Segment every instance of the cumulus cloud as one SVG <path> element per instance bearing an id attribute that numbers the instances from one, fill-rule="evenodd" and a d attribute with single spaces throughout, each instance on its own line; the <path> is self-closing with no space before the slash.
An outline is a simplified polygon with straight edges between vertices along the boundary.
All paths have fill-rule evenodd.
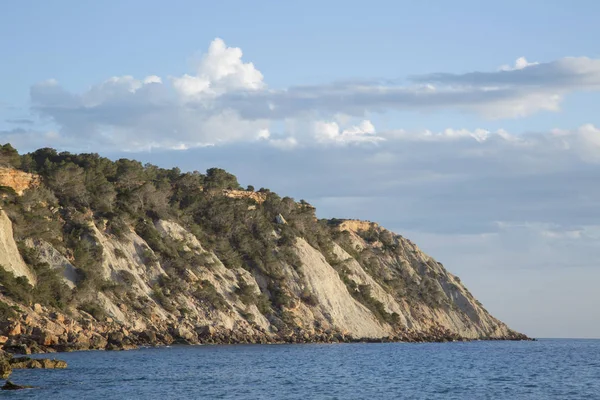
<path id="1" fill-rule="evenodd" d="M 245 90 L 256 90 L 261 89 L 265 86 L 262 73 L 256 69 L 252 63 L 243 63 L 242 58 L 242 49 L 234 47 L 227 47 L 223 39 L 217 38 L 210 45 L 199 66 L 195 76 L 185 75 L 181 77 L 171 77 L 175 90 L 187 101 L 206 96 L 217 96 L 230 91 Z"/>
<path id="2" fill-rule="evenodd" d="M 36 84 L 30 89 L 33 110 L 56 125 L 61 135 L 84 147 L 91 144 L 105 149 L 126 147 L 130 150 L 154 148 L 188 148 L 205 145 L 264 140 L 264 131 L 273 131 L 272 123 L 303 126 L 303 130 L 277 131 L 269 141 L 278 146 L 285 142 L 287 148 L 297 145 L 323 144 L 374 143 L 386 139 L 370 123 L 368 115 L 394 111 L 457 110 L 476 113 L 492 118 L 509 118 L 525 116 L 542 110 L 558 111 L 564 95 L 577 90 L 600 90 L 600 61 L 583 57 L 562 59 L 545 63 L 529 62 L 523 57 L 518 59 L 514 66 L 503 66 L 499 71 L 458 74 L 439 73 L 413 77 L 404 86 L 396 81 L 354 81 L 308 86 L 293 86 L 286 89 L 269 89 L 259 68 L 244 59 L 241 48 L 227 46 L 221 38 L 212 42 L 193 73 L 166 79 L 153 75 L 138 79 L 132 76 L 112 77 L 79 94 L 66 91 L 55 79 Z M 460 131 L 443 132 L 446 137 L 467 134 Z M 480 140 L 485 140 L 487 134 L 483 132 L 470 132 Z M 346 116 L 344 121 L 338 119 L 339 114 Z"/>
<path id="3" fill-rule="evenodd" d="M 81 144 L 83 148 L 92 143 L 100 149 L 108 150 L 119 148 L 134 151 L 146 150 L 152 148 L 188 148 L 257 138 L 261 130 L 268 129 L 269 121 L 259 119 L 249 120 L 241 118 L 235 110 L 229 109 L 215 110 L 201 104 L 187 105 L 180 103 L 158 77 L 152 76 L 139 80 L 129 76 L 111 78 L 91 88 L 83 94 L 77 95 L 66 92 L 56 81 L 48 81 L 32 86 L 31 94 L 35 110 L 45 116 L 50 116 L 55 123 L 61 127 L 61 135 Z"/>

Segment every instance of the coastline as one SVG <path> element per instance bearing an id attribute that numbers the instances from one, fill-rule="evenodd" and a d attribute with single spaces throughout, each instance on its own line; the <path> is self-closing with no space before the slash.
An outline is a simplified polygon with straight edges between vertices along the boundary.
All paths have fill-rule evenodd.
<path id="1" fill-rule="evenodd" d="M 460 342 L 489 341 L 534 341 L 538 340 L 516 332 L 509 336 L 468 338 L 443 330 L 433 330 L 429 332 L 403 332 L 393 336 L 378 338 L 357 338 L 341 333 L 329 333 L 315 334 L 301 333 L 285 336 L 277 335 L 249 336 L 233 332 L 223 333 L 210 332 L 194 340 L 188 340 L 180 337 L 175 339 L 168 333 L 164 334 L 144 332 L 137 332 L 124 337 L 120 332 L 112 332 L 107 335 L 105 341 L 98 340 L 93 343 L 71 342 L 45 346 L 33 341 L 31 337 L 12 337 L 4 348 L 7 353 L 17 356 L 36 354 L 61 353 L 77 351 L 116 351 L 133 350 L 146 347 L 164 347 L 172 345 L 223 345 L 246 344 L 326 344 L 349 343 L 437 343 Z M 147 340 L 151 337 L 155 340 Z"/>

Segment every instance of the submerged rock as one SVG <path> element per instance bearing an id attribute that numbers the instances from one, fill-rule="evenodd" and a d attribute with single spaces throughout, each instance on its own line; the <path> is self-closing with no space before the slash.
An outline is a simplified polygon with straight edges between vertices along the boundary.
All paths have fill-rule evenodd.
<path id="1" fill-rule="evenodd" d="M 19 385 L 15 384 L 10 381 L 6 381 L 6 382 L 0 389 L 3 390 L 19 390 L 24 389 L 33 388 L 33 386 L 23 385 Z"/>
<path id="2" fill-rule="evenodd" d="M 45 369 L 63 369 L 67 368 L 67 364 L 64 360 L 48 359 L 34 359 L 27 357 L 12 358 L 8 363 L 12 369 L 38 369 L 36 368 Z"/>

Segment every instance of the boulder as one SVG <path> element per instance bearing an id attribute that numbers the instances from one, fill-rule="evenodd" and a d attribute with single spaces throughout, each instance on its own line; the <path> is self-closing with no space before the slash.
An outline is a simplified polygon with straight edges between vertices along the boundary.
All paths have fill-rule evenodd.
<path id="1" fill-rule="evenodd" d="M 157 336 L 155 332 L 151 330 L 146 330 L 139 335 L 142 340 L 150 344 L 156 344 L 157 340 Z"/>
<path id="2" fill-rule="evenodd" d="M 55 312 L 51 314 L 51 316 L 56 322 L 61 323 L 61 324 L 65 322 L 65 316 L 62 314 Z"/>
<path id="3" fill-rule="evenodd" d="M 51 333 L 38 327 L 34 327 L 32 331 L 32 335 L 35 339 L 39 345 L 50 346 L 58 344 L 59 340 L 58 336 Z"/>
<path id="4" fill-rule="evenodd" d="M 89 340 L 90 348 L 95 349 L 104 349 L 108 343 L 106 339 L 102 336 L 101 335 L 93 332 Z"/>
<path id="5" fill-rule="evenodd" d="M 29 343 L 23 343 L 19 341 L 14 339 L 10 339 L 4 346 L 3 349 L 11 353 L 16 354 L 20 354 L 27 355 L 32 354 L 32 349 Z"/>
<path id="6" fill-rule="evenodd" d="M 14 336 L 19 335 L 22 333 L 22 329 L 21 324 L 17 322 L 10 326 L 7 332 L 7 335 L 10 336 Z"/>
<path id="7" fill-rule="evenodd" d="M 108 343 L 110 344 L 117 345 L 122 344 L 125 338 L 125 336 L 123 332 L 116 331 L 118 332 L 111 332 L 108 336 Z"/>
<path id="8" fill-rule="evenodd" d="M 173 331 L 173 336 L 177 339 L 181 340 L 188 343 L 196 343 L 198 339 L 198 338 L 197 334 L 186 327 L 184 326 L 177 326 Z"/>
<path id="9" fill-rule="evenodd" d="M 159 333 L 157 336 L 158 339 L 163 343 L 169 345 L 173 343 L 174 342 L 174 338 L 168 333 Z"/>
<path id="10" fill-rule="evenodd" d="M 195 330 L 197 334 L 200 338 L 205 338 L 212 337 L 215 333 L 215 328 L 209 325 L 205 325 L 203 326 L 197 326 L 196 325 Z"/>

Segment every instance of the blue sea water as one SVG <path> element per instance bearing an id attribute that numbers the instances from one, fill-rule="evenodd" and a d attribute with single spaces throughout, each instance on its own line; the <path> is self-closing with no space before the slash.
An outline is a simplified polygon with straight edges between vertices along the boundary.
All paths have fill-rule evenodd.
<path id="1" fill-rule="evenodd" d="M 65 359 L 70 367 L 65 370 L 16 370 L 10 379 L 16 383 L 33 385 L 38 388 L 14 392 L 0 392 L 0 398 L 29 399 L 240 399 L 541 399 L 600 399 L 600 340 L 541 340 L 536 342 L 488 342 L 409 344 L 400 343 L 370 344 L 240 345 L 202 346 L 175 346 L 168 348 L 152 348 L 121 352 L 96 351 L 58 354 L 57 358 Z"/>

